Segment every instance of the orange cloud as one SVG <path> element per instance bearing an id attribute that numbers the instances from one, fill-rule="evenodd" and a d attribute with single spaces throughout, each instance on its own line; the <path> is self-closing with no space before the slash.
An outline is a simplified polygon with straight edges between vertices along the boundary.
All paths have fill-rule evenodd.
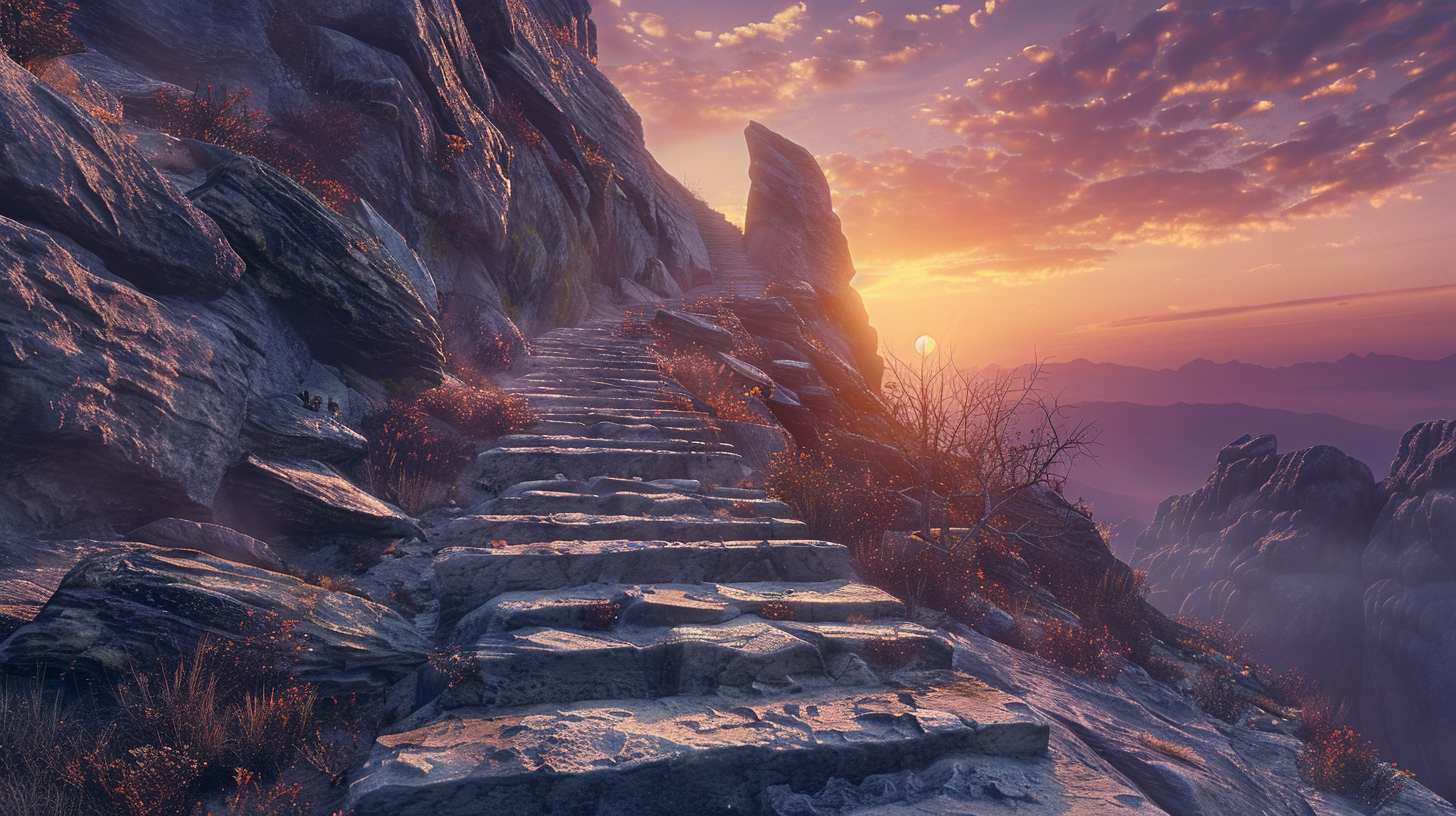
<path id="1" fill-rule="evenodd" d="M 1440 0 L 1379 3 L 1248 6 L 1216 2 L 1165 5 L 1120 35 L 1094 24 L 1066 35 L 1057 49 L 1034 45 L 1019 51 L 1022 74 L 1008 77 L 994 68 L 967 82 L 963 93 L 943 93 L 924 107 L 928 120 L 963 139 L 958 146 L 920 152 L 892 149 L 861 158 L 836 153 L 823 159 L 858 259 L 871 268 L 898 269 L 914 280 L 965 278 L 1033 279 L 1095 268 L 1120 246 L 1138 243 L 1200 244 L 1235 239 L 1285 227 L 1291 218 L 1323 215 L 1382 200 L 1456 164 L 1456 22 Z"/>

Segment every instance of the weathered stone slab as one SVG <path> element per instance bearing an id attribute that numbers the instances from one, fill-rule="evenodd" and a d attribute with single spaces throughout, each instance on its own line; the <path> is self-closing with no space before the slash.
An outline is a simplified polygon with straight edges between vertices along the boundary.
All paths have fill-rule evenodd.
<path id="1" fill-rule="evenodd" d="M 601 515 L 566 512 L 543 516 L 491 515 L 462 516 L 451 520 L 431 538 L 445 547 L 483 546 L 493 542 L 518 545 L 570 540 L 646 540 L 729 541 L 751 539 L 782 540 L 801 538 L 808 533 L 807 525 L 797 519 L 741 518 L 690 515 L 657 517 Z"/>
<path id="2" fill-rule="evenodd" d="M 615 625 L 668 627 L 692 624 L 717 624 L 748 614 L 759 615 L 769 619 L 807 622 L 898 617 L 905 613 L 902 602 L 879 589 L 848 581 L 815 583 L 667 584 L 630 585 L 595 584 L 558 590 L 510 592 L 498 596 L 461 619 L 451 639 L 456 643 L 469 643 L 490 632 L 546 626 L 564 629 L 603 630 Z M 885 635 L 877 630 L 866 635 L 871 638 Z"/>
<path id="3" fill-rule="evenodd" d="M 594 699 L 642 699 L 687 693 L 710 694 L 722 687 L 746 686 L 753 683 L 788 684 L 796 677 L 824 674 L 825 668 L 819 649 L 809 642 L 763 622 L 747 619 L 719 625 L 687 626 L 672 628 L 625 628 L 603 633 L 545 628 L 485 635 L 456 657 L 476 674 L 442 694 L 440 704 L 447 708 L 482 705 L 509 706 Z"/>
<path id="4" fill-rule="evenodd" d="M 187 550 L 147 549 L 91 556 L 73 568 L 33 622 L 19 629 L 0 649 L 0 663 L 13 669 L 38 671 L 71 668 L 94 674 L 122 671 L 132 664 L 145 666 L 157 658 L 187 653 L 201 638 L 220 638 L 239 642 L 287 631 L 286 643 L 296 644 L 278 657 L 294 662 L 293 675 L 303 681 L 318 684 L 324 694 L 379 691 L 403 678 L 424 662 L 427 645 L 414 628 L 394 611 L 349 594 L 331 592 L 290 577 Z"/>
<path id="5" fill-rule="evenodd" d="M 483 453 L 477 458 L 488 487 L 500 488 L 527 481 L 554 478 L 558 473 L 570 479 L 585 479 L 605 475 L 651 480 L 668 478 L 693 479 L 714 484 L 735 484 L 749 475 L 744 461 L 736 454 L 720 452 L 668 452 L 615 449 L 534 447 L 530 448 L 496 448 Z"/>
<path id="6" fill-rule="evenodd" d="M 726 700 L 686 697 L 528 708 L 496 713 L 466 709 L 418 730 L 382 737 L 351 788 L 348 802 L 360 816 L 438 816 L 467 801 L 472 812 L 520 816 L 565 812 L 588 805 L 592 813 L 677 814 L 773 814 L 759 794 L 773 785 L 817 792 L 831 777 L 857 782 L 870 775 L 919 768 L 957 751 L 1032 757 L 1046 752 L 1050 728 L 1030 715 L 1008 709 L 1013 699 L 987 691 L 983 696 L 945 694 L 934 697 L 934 707 L 914 692 L 881 692 L 842 697 L 797 696 L 791 699 L 736 706 Z"/>
<path id="7" fill-rule="evenodd" d="M 841 545 L 803 540 L 774 542 L 754 541 L 673 543 L 658 541 L 568 541 L 516 547 L 447 549 L 434 560 L 436 594 L 441 601 L 441 620 L 451 627 L 458 618 L 504 592 L 559 589 L 601 582 L 628 584 L 674 584 L 707 581 L 729 582 L 762 581 L 818 582 L 854 577 L 848 550 Z"/>

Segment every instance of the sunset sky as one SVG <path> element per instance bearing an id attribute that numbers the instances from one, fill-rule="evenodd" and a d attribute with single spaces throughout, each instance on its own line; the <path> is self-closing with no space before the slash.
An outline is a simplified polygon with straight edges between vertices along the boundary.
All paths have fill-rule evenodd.
<path id="1" fill-rule="evenodd" d="M 643 115 L 649 145 L 667 169 L 695 186 L 718 208 L 741 220 L 748 187 L 742 129 L 753 118 L 803 144 L 819 157 L 833 185 L 873 320 L 892 349 L 903 353 L 922 332 L 936 336 L 967 364 L 1024 362 L 1033 355 L 1166 366 L 1201 357 L 1279 364 L 1375 351 L 1430 358 L 1456 353 L 1456 74 L 1456 0 L 1173 0 L 984 0 L 981 5 L 880 0 L 740 0 L 596 0 L 602 67 Z"/>

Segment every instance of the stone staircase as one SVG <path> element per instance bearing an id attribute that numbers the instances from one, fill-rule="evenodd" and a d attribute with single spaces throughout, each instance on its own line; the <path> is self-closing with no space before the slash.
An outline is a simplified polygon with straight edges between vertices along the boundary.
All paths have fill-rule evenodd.
<path id="1" fill-rule="evenodd" d="M 869 775 L 913 771 L 948 755 L 1034 756 L 1047 752 L 1049 729 L 1021 702 L 953 671 L 951 642 L 941 634 L 908 621 L 898 599 L 856 581 L 847 549 L 811 538 L 789 507 L 751 486 L 755 474 L 676 385 L 662 377 L 643 341 L 616 336 L 619 321 L 605 320 L 540 337 L 526 369 L 506 387 L 528 398 L 541 421 L 526 434 L 507 437 L 481 456 L 481 488 L 491 497 L 430 531 L 432 591 L 438 605 L 436 641 L 449 649 L 446 671 L 421 684 L 432 701 L 379 743 L 350 789 L 349 802 L 359 816 L 427 814 L 745 814 L 777 812 L 765 793 L 780 786 L 813 794 L 835 778 L 857 783 Z"/>

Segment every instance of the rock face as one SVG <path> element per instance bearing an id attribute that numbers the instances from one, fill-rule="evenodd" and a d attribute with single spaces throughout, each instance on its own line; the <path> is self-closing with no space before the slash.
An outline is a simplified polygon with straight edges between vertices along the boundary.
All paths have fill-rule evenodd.
<path id="1" fill-rule="evenodd" d="M 140 542 L 164 549 L 193 549 L 221 559 L 280 573 L 287 573 L 287 568 L 282 559 L 265 543 L 229 528 L 179 519 L 160 519 L 131 532 L 127 537 L 130 541 Z"/>
<path id="2" fill-rule="evenodd" d="M 1449 691 L 1456 685 L 1456 422 L 1440 421 L 1416 426 L 1404 436 L 1390 476 L 1380 487 L 1385 502 L 1364 555 L 1364 670 L 1360 697 L 1361 729 L 1379 744 L 1390 747 L 1401 763 L 1443 796 L 1456 796 L 1456 704 Z"/>
<path id="3" fill-rule="evenodd" d="M 299 680 L 317 684 L 321 694 L 377 693 L 402 679 L 424 661 L 427 647 L 414 628 L 394 611 L 354 596 L 325 590 L 292 578 L 186 550 L 144 550 L 94 555 L 74 567 L 36 618 L 0 645 L 0 662 L 15 670 L 73 669 L 91 673 L 120 672 L 129 665 L 189 652 L 203 636 L 239 641 L 287 632 L 288 639 L 283 645 Z"/>
<path id="4" fill-rule="evenodd" d="M 302 374 L 301 346 L 256 292 L 245 284 L 204 309 L 147 297 L 113 276 L 93 257 L 78 248 L 71 252 L 45 233 L 0 217 L 0 331 L 6 339 L 0 370 L 0 442 L 13 466 L 1 475 L 0 516 L 14 529 L 75 522 L 114 523 L 127 529 L 155 518 L 175 515 L 206 516 L 223 473 L 240 451 L 239 435 L 250 391 L 289 388 Z"/>
<path id="5" fill-rule="evenodd" d="M 242 264 L 223 239 L 217 228 L 112 131 L 65 97 L 6 58 L 0 57 L 0 190 L 0 216 L 39 225 L 64 234 L 100 258 L 116 273 L 152 295 L 177 295 L 207 300 L 220 296 L 241 276 Z"/>
<path id="6" fill-rule="evenodd" d="M 1358 654 L 1361 648 L 1362 584 L 1358 565 L 1378 509 L 1375 483 L 1368 467 L 1327 446 L 1278 455 L 1273 436 L 1241 439 L 1220 452 L 1217 469 L 1200 491 L 1163 501 L 1150 528 L 1139 537 L 1136 566 L 1147 570 L 1159 592 L 1154 599 L 1168 611 L 1205 620 L 1222 620 L 1244 636 L 1258 656 L 1277 671 L 1298 669 L 1344 699 L 1354 699 L 1360 686 Z"/>
<path id="7" fill-rule="evenodd" d="M 746 251 L 749 261 L 768 271 L 773 281 L 802 281 L 818 301 L 800 313 L 812 315 L 824 314 L 840 327 L 839 332 L 825 332 L 821 326 L 819 334 L 839 335 L 847 353 L 873 390 L 879 388 L 884 366 L 878 355 L 878 335 L 869 325 L 861 297 L 849 285 L 855 271 L 838 216 L 834 213 L 828 183 L 822 170 L 809 151 L 755 122 L 747 127 L 751 185 L 745 224 Z"/>
<path id="8" fill-rule="evenodd" d="M 206 183 L 190 194 L 200 207 L 217 222 L 245 260 L 260 286 L 305 336 L 316 358 L 325 363 L 350 365 L 373 377 L 415 378 L 438 383 L 444 363 L 439 326 L 393 254 L 378 239 L 353 222 L 337 216 L 296 183 L 257 160 L 241 159 L 217 166 L 209 174 Z"/>
<path id="9" fill-rule="evenodd" d="M 420 530 L 409 517 L 398 509 L 369 495 L 324 463 L 310 460 L 270 459 L 249 455 L 246 460 L 231 470 L 227 477 L 227 491 L 242 525 L 251 521 L 263 533 L 294 532 L 325 534 L 379 536 L 413 536 Z"/>
<path id="10" fill-rule="evenodd" d="M 1376 486 L 1366 466 L 1327 447 L 1277 455 L 1273 437 L 1243 438 L 1221 451 L 1215 473 L 1199 492 L 1166 500 L 1138 544 L 1137 565 L 1147 570 L 1158 592 L 1152 598 L 1167 611 L 1226 622 L 1247 637 L 1256 657 L 1276 668 L 1293 668 L 1318 681 L 1350 707 L 1353 719 L 1390 759 L 1411 770 L 1441 796 L 1456 796 L 1456 707 L 1449 694 L 1456 677 L 1456 471 L 1456 422 L 1438 421 L 1417 426 L 1405 435 L 1388 479 Z"/>

